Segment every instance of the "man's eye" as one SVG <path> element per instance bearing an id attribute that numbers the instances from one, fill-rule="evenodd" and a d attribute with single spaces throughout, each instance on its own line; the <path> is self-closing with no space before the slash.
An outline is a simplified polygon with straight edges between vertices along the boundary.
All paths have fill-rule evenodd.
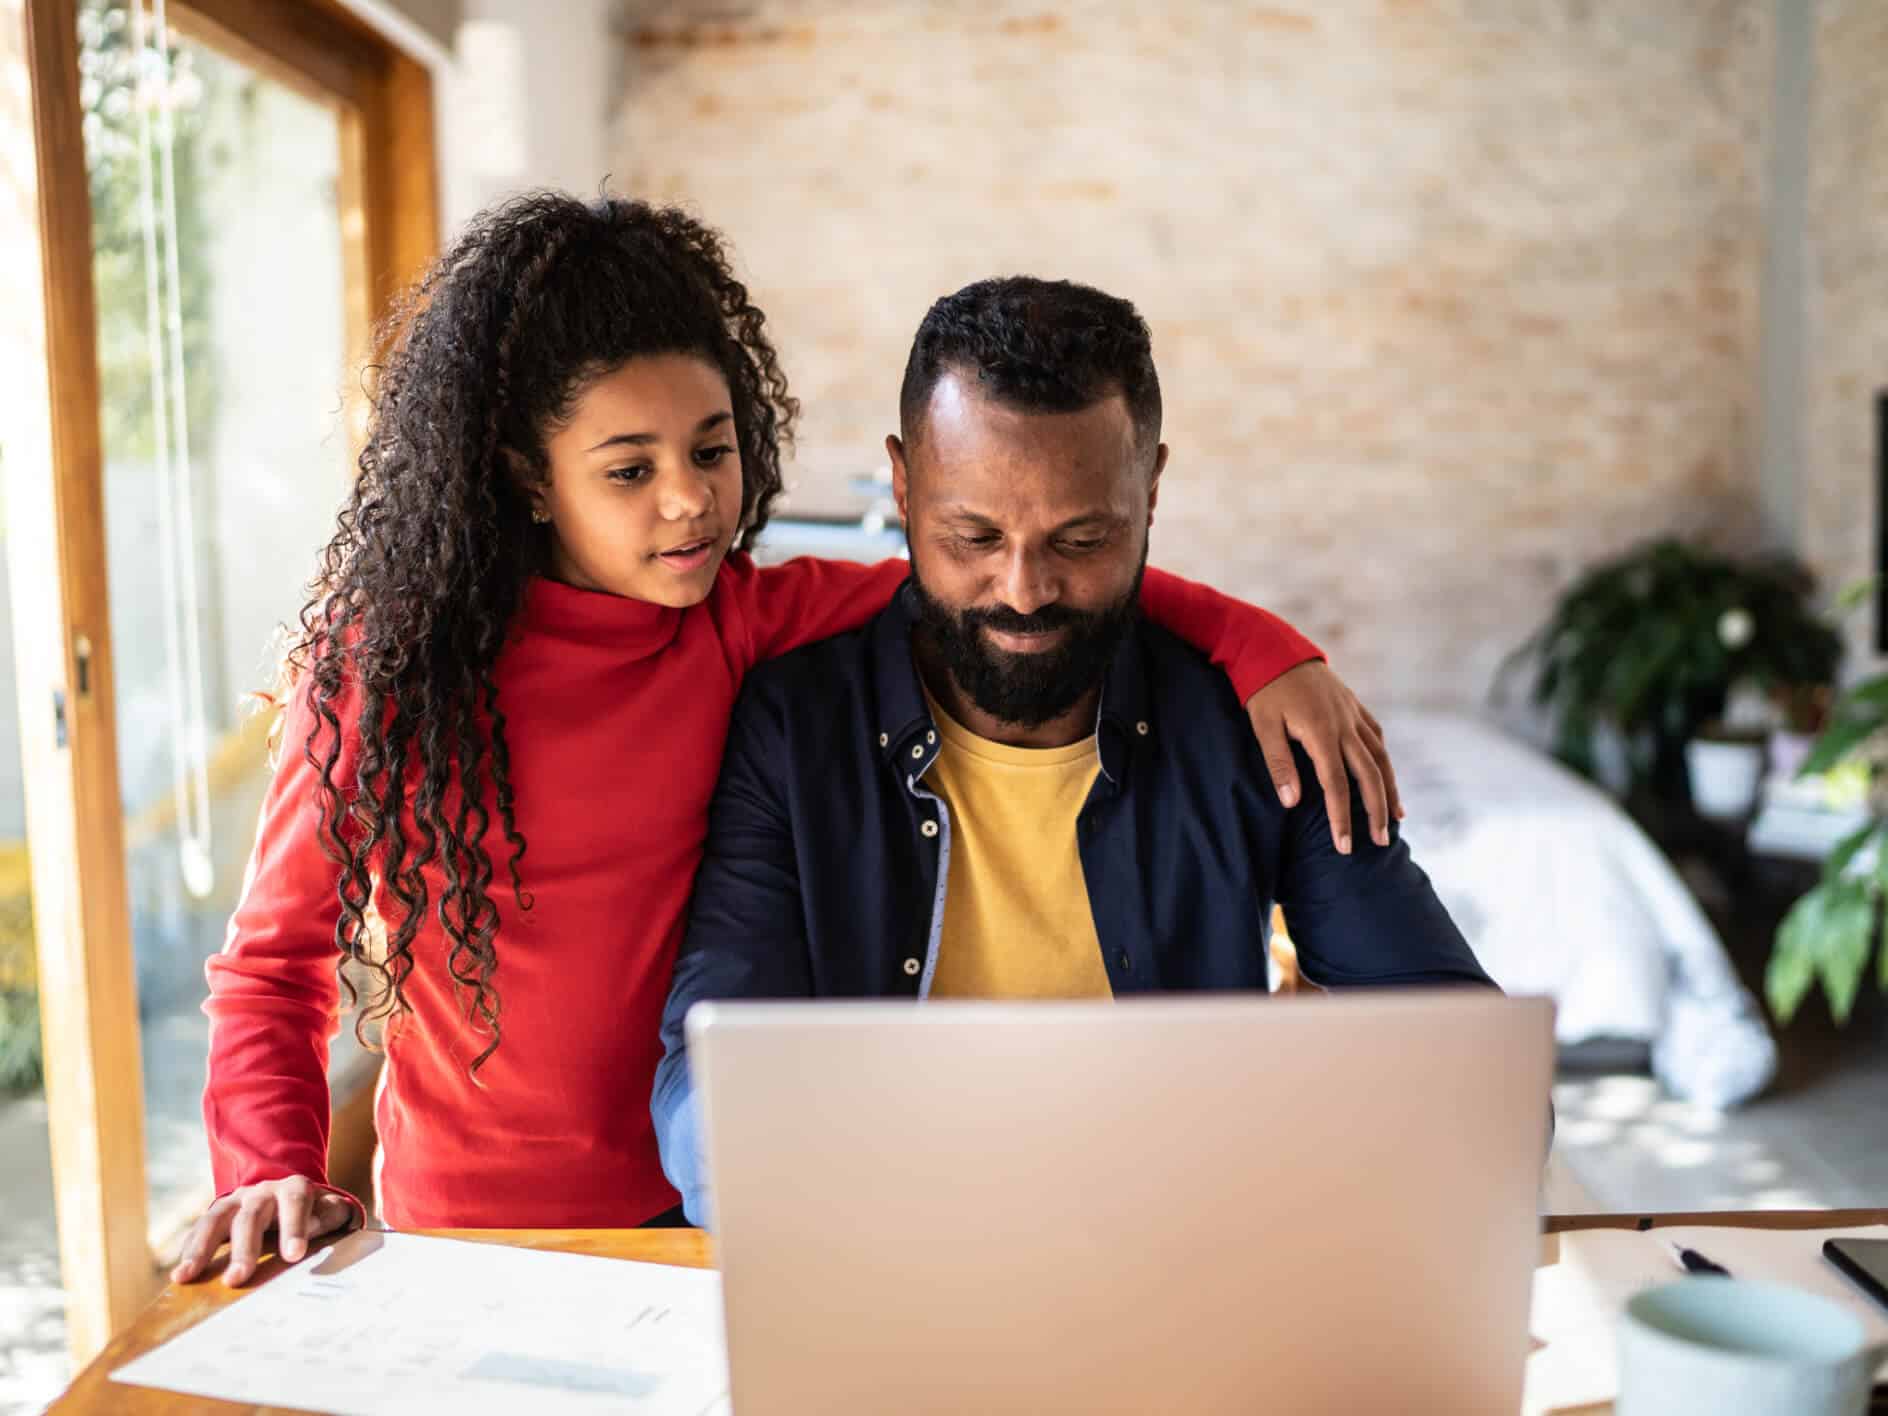
<path id="1" fill-rule="evenodd" d="M 718 445 L 698 449 L 695 454 L 695 459 L 698 465 L 705 467 L 713 467 L 735 452 L 731 445 Z"/>
<path id="2" fill-rule="evenodd" d="M 1077 554 L 1086 554 L 1100 549 L 1105 543 L 1105 538 L 1066 539 L 1062 544 L 1065 551 Z"/>
<path id="3" fill-rule="evenodd" d="M 643 480 L 649 475 L 650 469 L 648 464 L 645 463 L 611 469 L 605 474 L 608 479 L 623 485 L 632 485 Z"/>
<path id="4" fill-rule="evenodd" d="M 978 532 L 976 533 L 958 533 L 954 538 L 959 545 L 972 549 L 986 549 L 995 545 L 999 538 L 995 532 Z"/>

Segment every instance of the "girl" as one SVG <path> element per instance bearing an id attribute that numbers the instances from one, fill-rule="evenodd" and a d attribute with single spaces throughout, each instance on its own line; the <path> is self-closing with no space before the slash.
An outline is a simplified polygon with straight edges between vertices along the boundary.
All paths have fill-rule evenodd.
<path id="1" fill-rule="evenodd" d="M 796 412 L 765 329 L 714 233 L 675 210 L 536 193 L 479 217 L 410 297 L 378 381 L 370 437 L 291 649 L 282 753 L 225 950 L 208 962 L 211 1039 L 205 1114 L 219 1196 L 188 1238 L 172 1278 L 195 1279 L 226 1237 L 232 1286 L 254 1273 L 268 1231 L 291 1263 L 316 1236 L 362 1216 L 358 1200 L 326 1184 L 328 1043 L 339 1023 L 342 964 L 371 978 L 365 1016 L 384 1018 L 385 1063 L 377 1105 L 379 1207 L 393 1227 L 621 1227 L 663 1218 L 678 1203 L 659 1166 L 649 1107 L 661 1014 L 732 706 L 746 670 L 758 660 L 859 625 L 889 601 L 906 568 L 800 561 L 762 571 L 746 556 L 781 489 L 780 449 Z M 1347 810 L 1349 757 L 1384 832 L 1395 791 L 1377 776 L 1381 735 L 1345 688 L 1320 665 L 1263 694 L 1253 714 L 1291 786 L 1287 718 Z M 1143 591 L 1147 613 L 1214 653 L 1244 697 L 1317 652 L 1288 625 L 1152 571 Z"/>

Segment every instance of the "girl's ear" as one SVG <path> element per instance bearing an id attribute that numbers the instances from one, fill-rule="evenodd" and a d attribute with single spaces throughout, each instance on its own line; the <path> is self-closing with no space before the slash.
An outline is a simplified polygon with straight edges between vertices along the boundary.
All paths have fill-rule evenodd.
<path id="1" fill-rule="evenodd" d="M 548 480 L 539 477 L 525 456 L 513 448 L 505 447 L 501 451 L 511 483 L 530 505 L 532 521 L 541 524 L 550 520 L 544 494 L 548 489 Z"/>
<path id="2" fill-rule="evenodd" d="M 537 488 L 539 480 L 526 457 L 513 447 L 505 446 L 499 450 L 505 462 L 507 472 L 516 487 L 522 492 L 528 494 Z"/>

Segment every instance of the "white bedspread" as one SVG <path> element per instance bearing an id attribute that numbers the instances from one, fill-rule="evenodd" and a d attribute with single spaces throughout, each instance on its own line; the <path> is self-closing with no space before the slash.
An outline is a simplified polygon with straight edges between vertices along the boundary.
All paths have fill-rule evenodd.
<path id="1" fill-rule="evenodd" d="M 1389 717 L 1385 726 L 1408 815 L 1403 830 L 1412 850 L 1488 972 L 1509 993 L 1550 995 L 1558 1004 L 1557 1039 L 1564 1045 L 1599 1037 L 1649 1041 L 1654 1074 L 1671 1092 L 1687 1100 L 1725 1108 L 1752 1097 L 1771 1081 L 1777 1050 L 1756 1004 L 1737 979 L 1715 931 L 1670 864 L 1612 798 L 1538 751 L 1465 714 L 1407 712 Z"/>

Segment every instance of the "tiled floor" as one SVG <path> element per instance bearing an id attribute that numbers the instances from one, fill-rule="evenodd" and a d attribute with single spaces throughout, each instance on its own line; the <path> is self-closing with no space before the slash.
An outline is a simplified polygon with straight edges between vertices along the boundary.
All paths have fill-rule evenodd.
<path id="1" fill-rule="evenodd" d="M 1648 1077 L 1615 1076 L 1562 1081 L 1554 1092 L 1559 1117 L 1555 1151 L 1600 1210 L 1684 1210 L 1730 1208 L 1888 1207 L 1888 1004 L 1866 992 L 1847 1028 L 1836 1028 L 1817 997 L 1790 1027 L 1777 1033 L 1783 1064 L 1772 1090 L 1737 1112 L 1722 1115 L 1667 1099 Z"/>
<path id="2" fill-rule="evenodd" d="M 1557 1154 L 1599 1210 L 1888 1207 L 1888 996 L 1876 987 L 1876 962 L 1872 959 L 1851 1019 L 1839 1027 L 1820 992 L 1813 992 L 1788 1026 L 1776 1029 L 1780 1071 L 1769 1089 L 1745 1108 L 1723 1115 L 1667 1099 L 1645 1076 L 1565 1079 L 1556 1089 Z M 1721 854 L 1680 854 L 1680 870 L 1712 918 L 1743 984 L 1758 997 L 1781 911 L 1814 879 L 1814 870 Z"/>
<path id="3" fill-rule="evenodd" d="M 0 1416 L 20 1416 L 37 1411 L 61 1389 L 70 1375 L 65 1344 L 64 1298 L 60 1287 L 44 1099 L 34 1097 L 0 1100 Z"/>
<path id="4" fill-rule="evenodd" d="M 40 1410 L 68 1381 L 63 1300 L 60 1284 L 44 1098 L 37 1095 L 0 1098 L 0 1416 L 22 1416 Z M 207 1154 L 198 1121 L 207 1047 L 207 1018 L 192 1009 L 145 1021 L 142 1031 L 150 1216 L 154 1228 L 169 1229 L 182 1220 L 209 1182 Z"/>

